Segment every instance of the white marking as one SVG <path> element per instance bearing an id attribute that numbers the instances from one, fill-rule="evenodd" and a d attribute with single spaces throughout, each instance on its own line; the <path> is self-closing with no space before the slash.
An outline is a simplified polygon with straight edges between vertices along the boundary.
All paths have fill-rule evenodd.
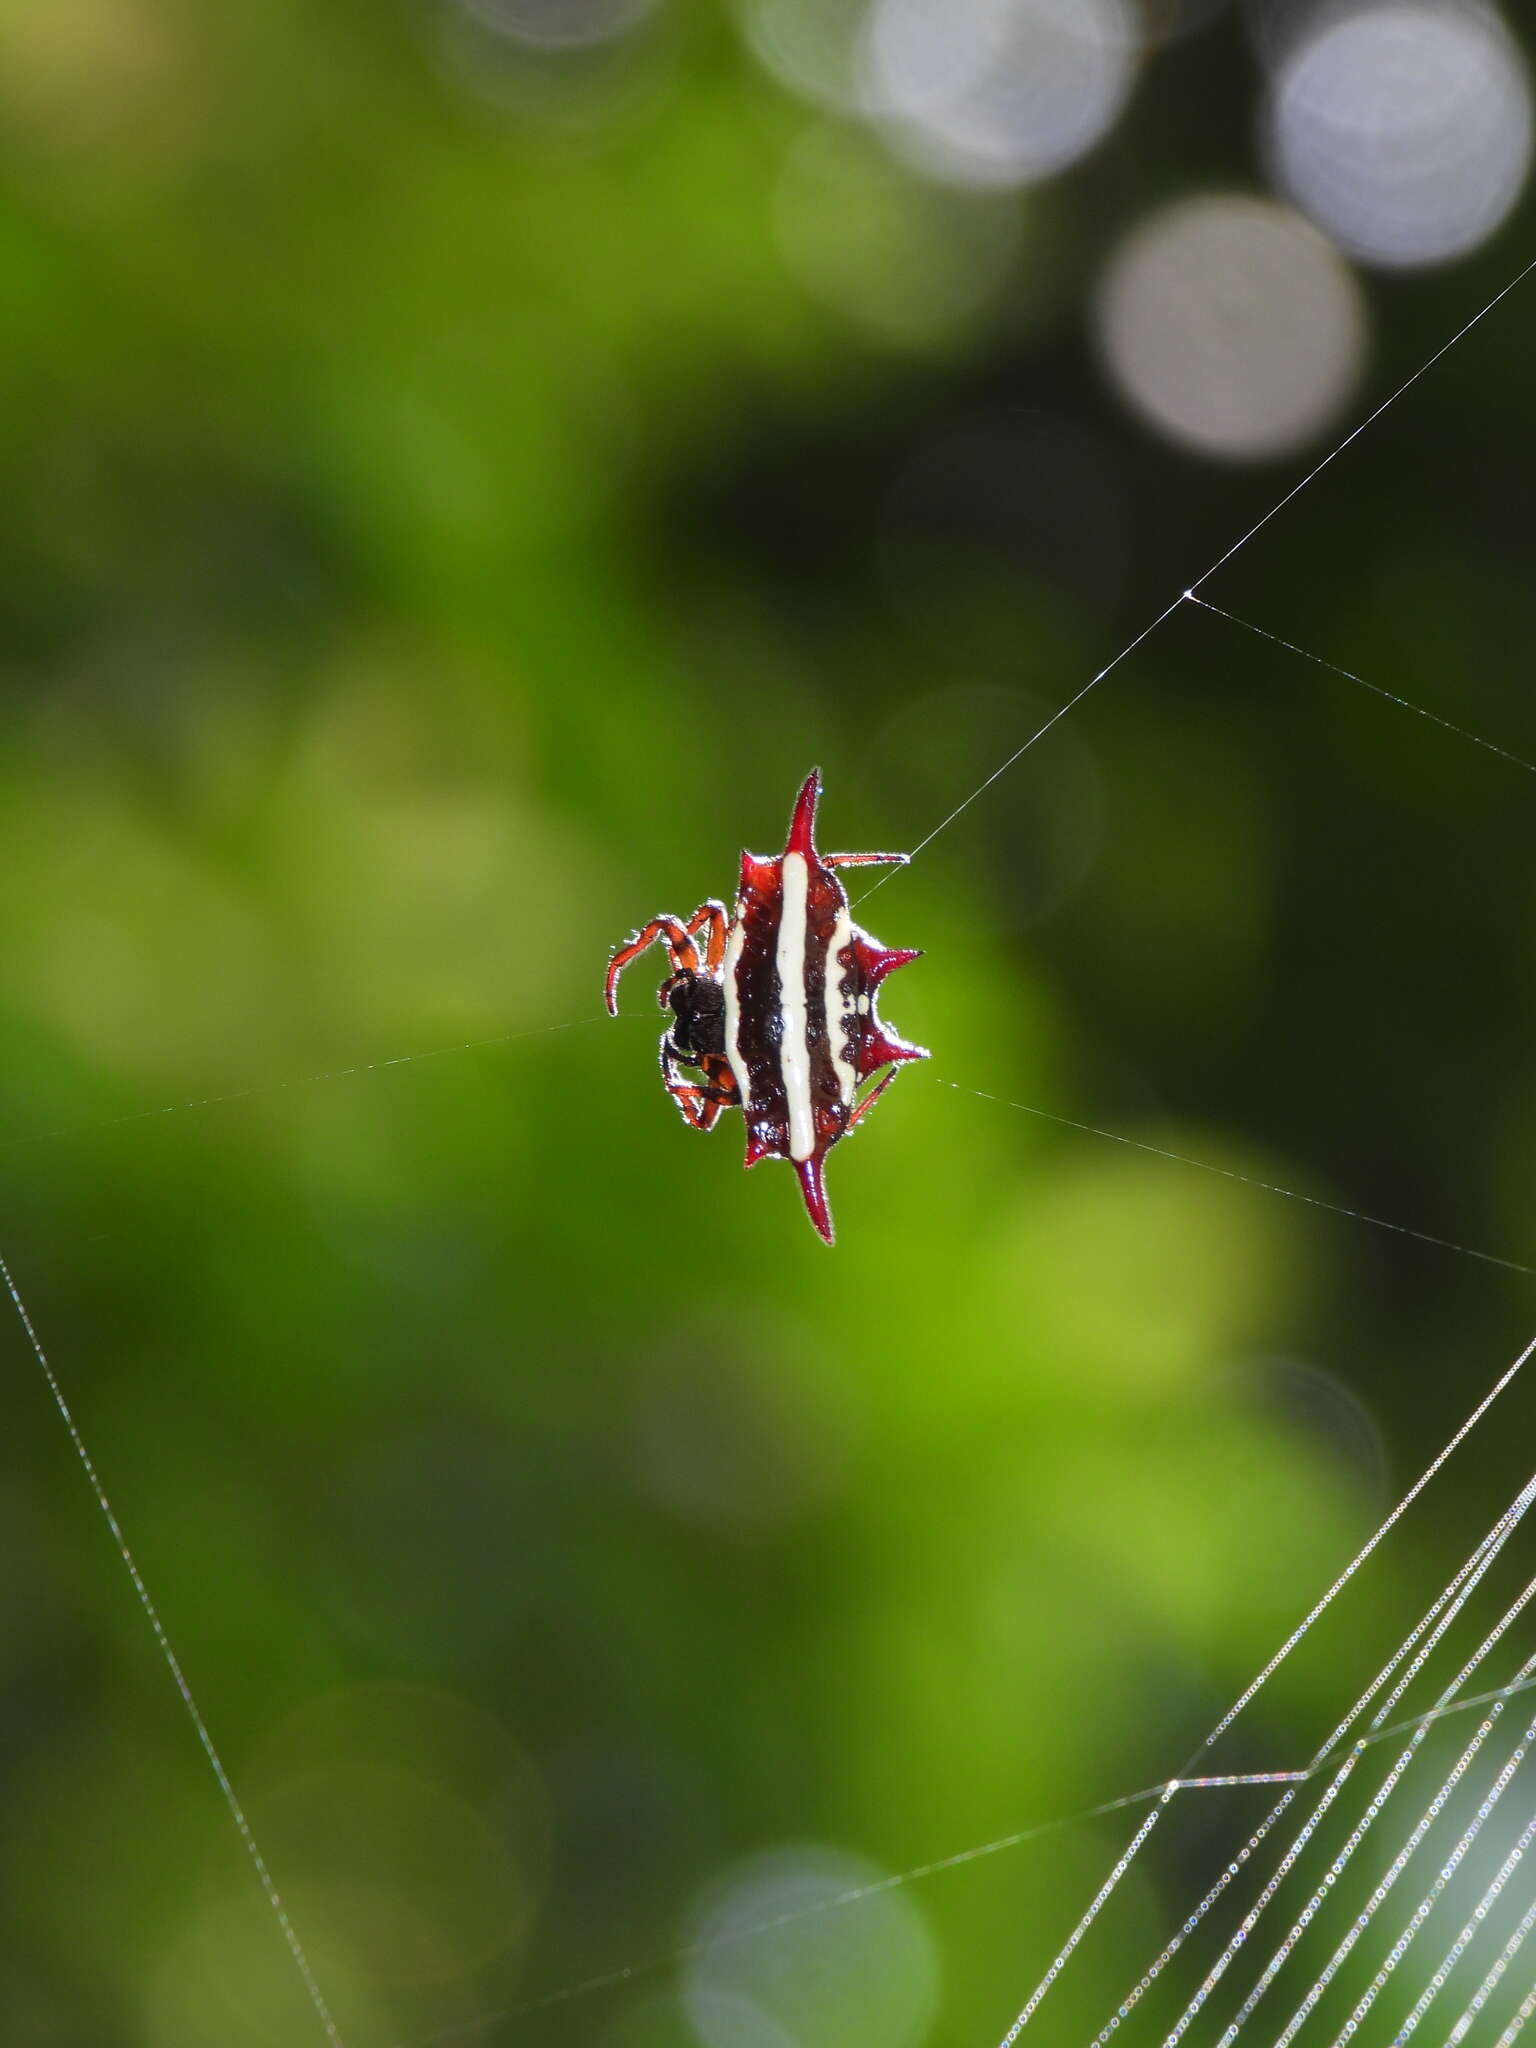
<path id="1" fill-rule="evenodd" d="M 790 1157 L 798 1163 L 811 1157 L 815 1149 L 806 995 L 805 948 L 807 921 L 808 871 L 804 855 L 786 852 L 781 865 L 781 916 L 775 955 L 780 985 L 781 1024 L 780 1066 L 788 1113 Z"/>
<path id="2" fill-rule="evenodd" d="M 740 1015 L 737 985 L 737 972 L 745 941 L 745 929 L 738 904 L 737 916 L 731 927 L 723 964 L 725 1050 L 736 1081 L 744 1115 L 750 1111 L 750 1076 L 740 1050 Z"/>
<path id="3" fill-rule="evenodd" d="M 854 1014 L 853 999 L 843 997 L 839 985 L 843 971 L 838 955 L 852 943 L 852 931 L 846 903 L 840 910 L 827 949 L 824 990 L 828 1041 L 840 1094 L 845 1106 L 852 1105 L 857 1079 L 855 1062 L 849 1051 L 850 1036 L 847 1026 Z"/>

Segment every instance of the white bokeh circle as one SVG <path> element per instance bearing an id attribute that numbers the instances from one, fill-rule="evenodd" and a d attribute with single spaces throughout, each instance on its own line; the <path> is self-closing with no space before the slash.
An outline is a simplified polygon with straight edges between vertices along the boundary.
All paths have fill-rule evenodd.
<path id="1" fill-rule="evenodd" d="M 713 1886 L 699 1919 L 682 1990 L 691 2026 L 702 2048 L 916 2048 L 927 2037 L 937 2004 L 939 1963 L 926 1922 L 910 1892 L 891 1886 L 886 1873 L 844 1852 L 810 1844 L 772 1850 L 738 1865 Z M 827 1910 L 852 1895 L 861 1899 L 857 1915 Z"/>
<path id="2" fill-rule="evenodd" d="M 864 105 L 895 146 L 930 174 L 963 185 L 991 188 L 1021 187 L 1059 172 L 1085 155 L 1109 132 L 1130 94 L 1140 40 L 1137 23 L 1125 0 L 898 0 L 873 0 L 863 43 Z"/>
<path id="3" fill-rule="evenodd" d="M 1275 79 L 1267 112 L 1267 147 L 1277 182 L 1339 245 L 1366 262 L 1393 267 L 1431 266 L 1465 254 L 1485 241 L 1505 219 L 1525 182 L 1532 151 L 1532 93 L 1525 63 L 1499 17 L 1475 0 L 1375 0 L 1342 13 L 1330 12 L 1288 52 Z"/>
<path id="4" fill-rule="evenodd" d="M 1208 195 L 1167 206 L 1137 228 L 1112 255 L 1100 285 L 1096 313 L 1098 343 L 1113 379 L 1136 409 L 1165 434 L 1210 456 L 1246 461 L 1281 455 L 1311 438 L 1332 420 L 1356 383 L 1364 359 L 1367 325 L 1362 293 L 1349 267 L 1323 235 L 1287 207 L 1245 195 Z"/>

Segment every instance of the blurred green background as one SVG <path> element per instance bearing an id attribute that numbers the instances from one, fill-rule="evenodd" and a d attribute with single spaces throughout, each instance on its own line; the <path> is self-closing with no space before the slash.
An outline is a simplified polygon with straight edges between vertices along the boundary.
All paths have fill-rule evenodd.
<path id="1" fill-rule="evenodd" d="M 0 11 L 3 532 L 0 865 L 4 1250 L 346 2041 L 680 2048 L 931 2048 L 996 2040 L 1118 1852 L 1125 1817 L 1080 1827 L 529 2014 L 524 2002 L 1160 1780 L 1182 1759 L 1527 1337 L 1531 1280 L 954 1091 L 983 1090 L 1520 1261 L 1536 1254 L 1529 774 L 1214 616 L 1184 606 L 868 905 L 880 938 L 927 951 L 887 1000 L 896 1026 L 934 1050 L 831 1166 L 837 1249 L 816 1242 L 783 1170 L 739 1171 L 739 1118 L 701 1140 L 656 1084 L 652 957 L 600 1017 L 606 954 L 651 913 L 731 893 L 739 847 L 777 848 L 797 781 L 822 764 L 826 845 L 914 845 L 1511 276 L 1531 252 L 1527 87 L 1511 44 L 1483 103 L 1452 104 L 1452 151 L 1392 159 L 1393 91 L 1364 128 L 1311 79 L 1305 10 L 877 5 L 617 0 L 58 0 Z M 0 2040 L 46 2048 L 235 2048 L 321 2036 L 16 1319 L 9 1323 L 0 1509 Z M 1532 760 L 1534 284 L 1509 298 L 1211 581 L 1210 600 Z M 1372 1567 L 1367 1588 L 1228 1739 L 1230 1769 L 1299 1762 L 1520 1480 L 1533 1406 L 1518 1387 Z M 1047 2039 L 1085 2038 L 1186 1907 L 1204 1847 L 1138 1863 L 1115 1934 L 1062 1977 Z M 1370 147 L 1308 154 L 1314 114 Z"/>

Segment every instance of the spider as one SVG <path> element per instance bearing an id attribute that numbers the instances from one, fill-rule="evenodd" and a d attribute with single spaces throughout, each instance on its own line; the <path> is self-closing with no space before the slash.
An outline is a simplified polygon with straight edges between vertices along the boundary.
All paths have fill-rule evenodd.
<path id="1" fill-rule="evenodd" d="M 746 1168 L 769 1156 L 792 1161 L 811 1223 L 829 1245 L 835 1239 L 823 1175 L 826 1153 L 864 1119 L 904 1063 L 929 1056 L 888 1031 L 875 1012 L 876 991 L 888 974 L 920 957 L 918 951 L 887 949 L 852 923 L 839 869 L 907 862 L 908 855 L 876 852 L 819 854 L 813 842 L 821 773 L 814 769 L 799 790 L 784 853 L 768 858 L 744 852 L 734 915 L 715 898 L 704 901 L 687 920 L 660 914 L 611 955 L 604 984 L 608 1011 L 617 1015 L 617 984 L 622 971 L 655 942 L 665 945 L 672 969 L 658 990 L 658 1004 L 673 1015 L 659 1047 L 663 1082 L 690 1127 L 709 1132 L 729 1105 L 743 1108 L 747 1129 Z M 888 1070 L 861 1098 L 857 1088 L 883 1066 Z M 698 1069 L 702 1080 L 685 1077 L 683 1067 Z"/>

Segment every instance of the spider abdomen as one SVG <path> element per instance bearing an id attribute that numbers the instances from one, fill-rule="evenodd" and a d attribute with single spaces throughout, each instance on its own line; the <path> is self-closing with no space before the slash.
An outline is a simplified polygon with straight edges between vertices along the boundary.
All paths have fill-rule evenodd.
<path id="1" fill-rule="evenodd" d="M 772 858 L 743 853 L 737 900 L 729 920 L 722 904 L 708 900 L 687 923 L 661 915 L 611 957 L 605 986 L 609 1008 L 615 1010 L 617 978 L 625 965 L 658 939 L 666 945 L 675 970 L 660 992 L 676 1019 L 660 1048 L 664 1083 L 690 1125 L 711 1130 L 725 1106 L 740 1105 L 747 1127 L 746 1165 L 777 1156 L 794 1164 L 811 1222 L 830 1244 L 834 1235 L 824 1187 L 825 1153 L 861 1121 L 902 1063 L 927 1056 L 885 1029 L 875 1011 L 876 992 L 886 975 L 920 956 L 914 951 L 886 949 L 853 924 L 838 868 L 905 861 L 893 854 L 819 854 L 813 840 L 820 776 L 814 771 L 800 789 L 784 854 Z M 703 1082 L 687 1081 L 678 1071 L 678 1063 L 702 1069 Z M 890 1070 L 859 1099 L 858 1085 L 884 1067 Z M 708 930 L 707 956 L 701 964 L 694 935 Z"/>
<path id="2" fill-rule="evenodd" d="M 813 1223 L 831 1241 L 821 1162 L 863 1112 L 855 1100 L 858 1082 L 878 1068 L 926 1056 L 885 1031 L 875 1012 L 875 993 L 885 974 L 919 956 L 888 951 L 852 924 L 843 884 L 815 850 L 813 832 L 819 778 L 813 775 L 801 790 L 785 852 L 778 859 L 743 854 L 739 892 L 724 963 L 725 1046 L 747 1121 L 747 1165 L 773 1155 L 795 1164 Z"/>

